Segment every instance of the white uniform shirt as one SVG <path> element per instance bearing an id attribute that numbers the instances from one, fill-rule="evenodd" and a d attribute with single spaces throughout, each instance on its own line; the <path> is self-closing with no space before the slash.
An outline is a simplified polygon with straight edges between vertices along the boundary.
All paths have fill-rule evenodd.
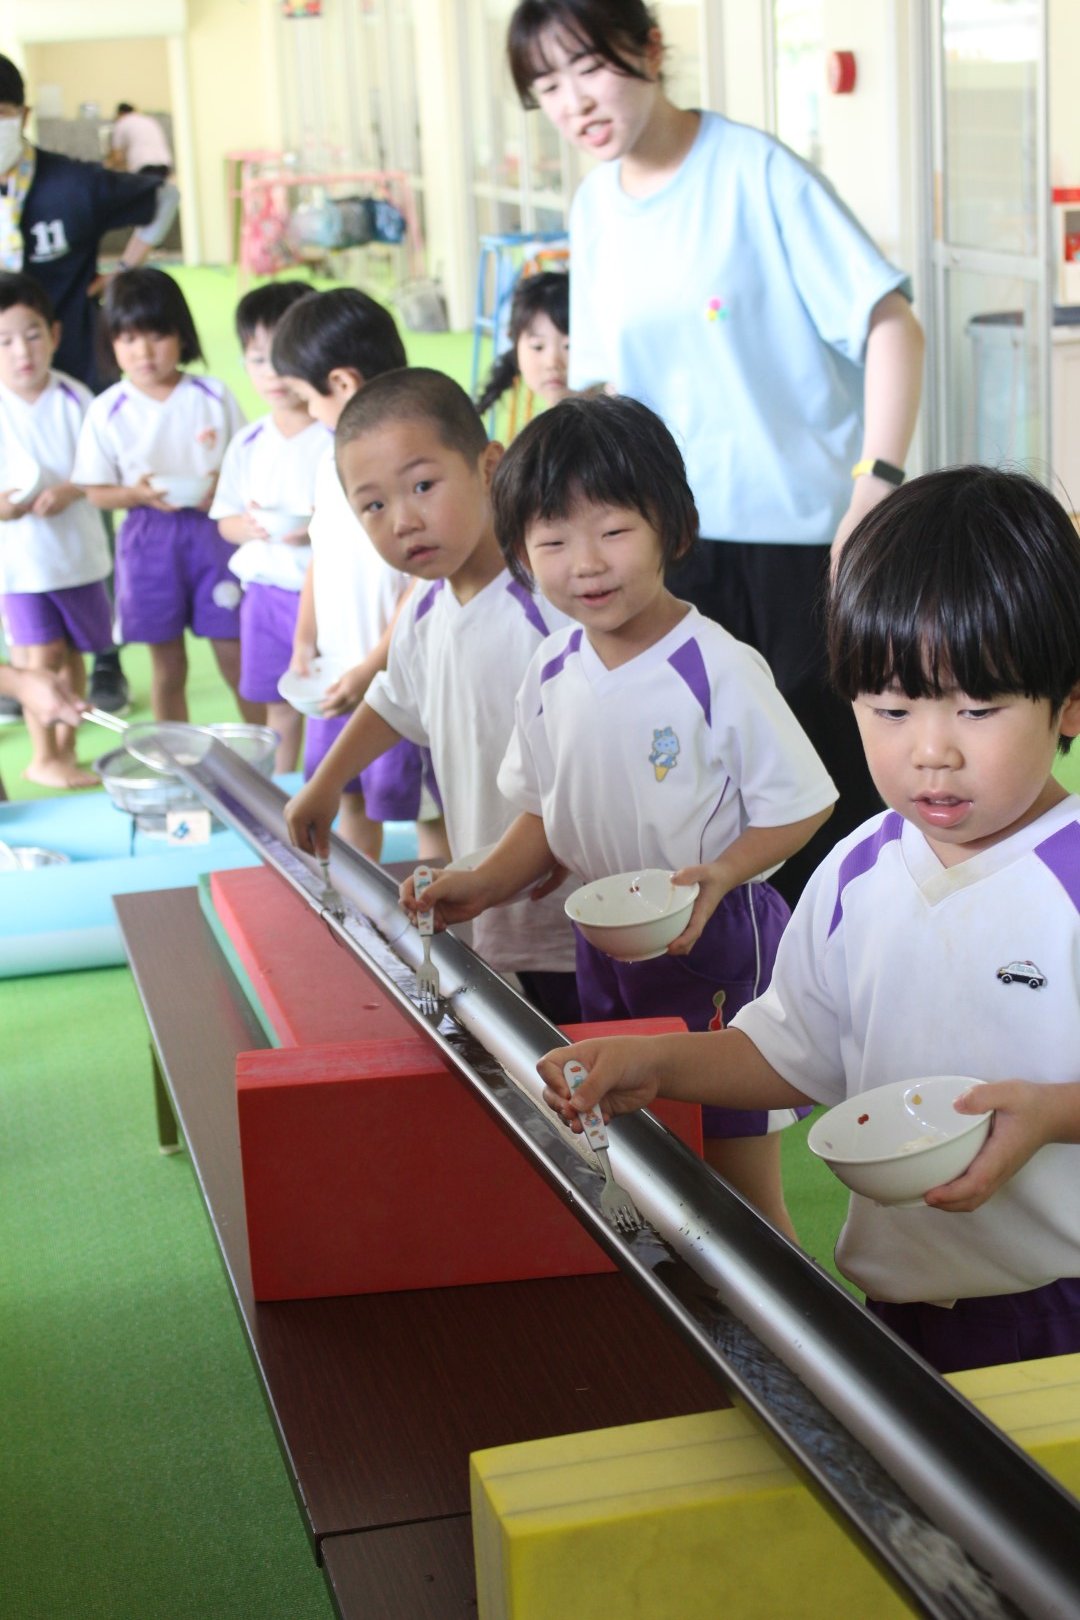
<path id="1" fill-rule="evenodd" d="M 207 474 L 219 471 L 229 442 L 244 424 L 244 417 L 232 393 L 217 379 L 185 373 L 166 400 L 157 401 L 124 379 L 93 399 L 87 413 L 75 460 L 74 481 L 87 485 L 118 484 L 131 487 L 147 474 Z"/>
<path id="2" fill-rule="evenodd" d="M 777 1070 L 801 1091 L 827 1105 L 897 1080 L 952 1073 L 989 1081 L 1017 1078 L 1048 1083 L 1080 1080 L 1080 799 L 1072 796 L 1015 835 L 950 868 L 944 867 L 916 828 L 891 811 L 865 824 L 835 848 L 812 878 L 781 941 L 770 988 L 732 1019 Z M 1064 1277 L 1080 1277 L 1080 1145 L 1052 1144 L 1044 1148 L 979 1210 L 955 1215 L 938 1210 L 884 1208 L 854 1194 L 836 1252 L 841 1269 L 874 1299 L 947 1303 L 959 1298 L 1024 1291 Z M 1034 989 L 1023 974 L 1001 977 L 1016 962 L 1046 981 Z"/>
<path id="3" fill-rule="evenodd" d="M 498 777 L 499 788 L 517 809 L 541 815 L 550 846 L 558 859 L 583 881 L 645 867 L 675 870 L 716 859 L 749 824 L 766 827 L 796 822 L 834 803 L 837 792 L 813 748 L 779 692 L 762 657 L 692 608 L 672 631 L 653 646 L 617 669 L 606 669 L 580 627 L 559 632 L 534 656 L 518 696 L 515 731 Z"/>
<path id="4" fill-rule="evenodd" d="M 307 515 L 314 509 L 316 478 L 328 445 L 328 429 L 314 421 L 297 435 L 285 436 L 269 416 L 241 429 L 227 447 L 209 516 L 215 521 L 246 513 L 249 502 L 255 501 L 260 507 Z M 229 568 L 246 583 L 259 582 L 299 592 L 311 559 L 311 548 L 267 540 L 250 540 L 238 546 Z"/>
<path id="5" fill-rule="evenodd" d="M 683 453 L 704 536 L 730 541 L 829 543 L 851 496 L 850 468 L 861 453 L 865 346 L 871 313 L 881 297 L 896 289 L 911 297 L 908 277 L 888 263 L 825 179 L 772 136 L 706 112 L 689 153 L 663 188 L 645 197 L 631 197 L 621 186 L 619 161 L 598 164 L 578 188 L 571 209 L 571 388 L 604 381 L 653 408 L 671 429 Z"/>
<path id="6" fill-rule="evenodd" d="M 78 586 L 106 578 L 112 568 L 102 515 L 82 498 L 54 517 L 27 516 L 0 524 L 0 589 L 13 593 L 32 593 Z M 83 384 L 59 372 L 52 372 L 45 390 L 32 404 L 0 385 L 0 489 L 26 488 L 27 458 L 39 464 L 42 489 L 71 481 L 77 443 L 92 394 Z"/>
<path id="7" fill-rule="evenodd" d="M 470 854 L 499 840 L 517 814 L 496 788 L 496 776 L 514 725 L 514 694 L 533 654 L 551 630 L 569 622 L 544 600 L 533 596 L 504 570 L 477 595 L 462 605 L 447 581 L 418 585 L 395 627 L 387 671 L 372 682 L 365 701 L 401 735 L 430 748 L 442 798 L 448 839 L 453 856 Z M 535 903 L 527 899 L 490 910 L 472 923 L 473 948 L 497 971 L 573 971 L 574 939 L 562 907 L 569 887 Z"/>
<path id="8" fill-rule="evenodd" d="M 411 578 L 389 567 L 379 556 L 349 504 L 338 477 L 332 444 L 325 452 L 316 477 L 315 508 L 309 530 L 314 570 L 314 597 L 317 644 L 320 655 L 347 668 L 360 662 L 380 640 Z"/>

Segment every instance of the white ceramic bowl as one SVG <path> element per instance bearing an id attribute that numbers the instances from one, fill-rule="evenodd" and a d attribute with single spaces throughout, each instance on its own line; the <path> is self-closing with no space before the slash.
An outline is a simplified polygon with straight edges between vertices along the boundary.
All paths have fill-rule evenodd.
<path id="1" fill-rule="evenodd" d="M 39 463 L 18 447 L 13 447 L 8 459 L 7 472 L 13 486 L 9 497 L 13 505 L 20 506 L 28 504 L 36 498 L 43 486 L 43 473 Z"/>
<path id="2" fill-rule="evenodd" d="M 265 529 L 271 540 L 282 540 L 285 536 L 307 529 L 312 517 L 312 512 L 299 513 L 285 511 L 274 508 L 258 508 L 251 513 L 256 522 Z"/>
<path id="3" fill-rule="evenodd" d="M 178 508 L 198 507 L 206 498 L 213 486 L 213 475 L 169 474 L 154 474 L 149 480 L 152 488 L 171 506 Z"/>
<path id="4" fill-rule="evenodd" d="M 955 1178 L 966 1170 L 989 1135 L 992 1114 L 971 1115 L 955 1113 L 952 1103 L 980 1081 L 965 1076 L 935 1076 L 896 1082 L 848 1098 L 817 1120 L 808 1134 L 808 1147 L 852 1190 L 882 1205 L 919 1206 L 926 1192 Z"/>
<path id="5" fill-rule="evenodd" d="M 619 961 L 641 961 L 657 957 L 686 928 L 700 885 L 674 886 L 671 871 L 648 869 L 600 878 L 574 891 L 565 901 L 564 912 L 581 930 L 587 941 Z"/>
<path id="6" fill-rule="evenodd" d="M 316 658 L 311 661 L 308 674 L 302 676 L 288 669 L 280 678 L 278 684 L 279 694 L 295 709 L 307 716 L 316 717 L 321 716 L 321 705 L 327 691 L 344 672 L 343 667 L 329 660 Z"/>

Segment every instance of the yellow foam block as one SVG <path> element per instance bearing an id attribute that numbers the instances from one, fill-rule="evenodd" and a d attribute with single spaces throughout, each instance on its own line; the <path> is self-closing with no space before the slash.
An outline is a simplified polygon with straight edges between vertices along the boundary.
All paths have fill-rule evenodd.
<path id="1" fill-rule="evenodd" d="M 472 1454 L 471 1463 L 473 1525 L 480 1620 L 684 1620 L 784 1620 L 871 1614 L 889 1620 L 912 1613 L 779 1457 L 748 1417 L 733 1409 L 519 1444 Z M 952 1379 L 957 1388 L 1074 1493 L 1080 1493 L 1080 1355 L 964 1373 Z"/>

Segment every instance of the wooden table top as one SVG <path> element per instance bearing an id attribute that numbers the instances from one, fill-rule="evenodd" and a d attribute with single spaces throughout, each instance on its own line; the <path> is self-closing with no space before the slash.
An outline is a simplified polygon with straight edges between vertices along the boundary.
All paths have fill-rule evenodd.
<path id="1" fill-rule="evenodd" d="M 262 1304 L 253 1301 L 247 1251 L 234 1082 L 235 1055 L 267 1043 L 201 913 L 195 889 L 118 896 L 115 903 L 131 967 L 301 1506 L 317 1549 L 324 1538 L 368 1531 L 353 1547 L 326 1544 L 344 1578 L 366 1541 L 370 1558 L 395 1540 L 373 1539 L 370 1532 L 469 1515 L 468 1456 L 473 1449 L 717 1408 L 727 1404 L 721 1387 L 622 1276 L 609 1275 Z M 447 1525 L 431 1529 L 432 1544 L 459 1540 Z"/>

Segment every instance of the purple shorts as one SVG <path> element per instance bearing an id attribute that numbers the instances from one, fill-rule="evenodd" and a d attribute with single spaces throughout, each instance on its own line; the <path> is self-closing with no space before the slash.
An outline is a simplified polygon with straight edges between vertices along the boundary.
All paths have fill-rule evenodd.
<path id="1" fill-rule="evenodd" d="M 345 785 L 344 792 L 362 794 L 367 817 L 378 822 L 416 820 L 420 812 L 422 790 L 426 786 L 436 802 L 440 804 L 429 751 L 405 740 L 391 748 Z M 305 781 L 309 780 L 352 716 L 345 715 L 331 718 L 309 718 L 306 727 L 303 773 Z"/>
<path id="2" fill-rule="evenodd" d="M 278 691 L 278 681 L 289 667 L 292 655 L 294 634 L 300 599 L 299 593 L 268 584 L 252 583 L 245 588 L 240 608 L 241 671 L 239 685 L 240 697 L 258 703 L 284 702 Z"/>
<path id="3" fill-rule="evenodd" d="M 900 1304 L 867 1300 L 867 1307 L 941 1374 L 1080 1352 L 1080 1279 L 1064 1279 L 1020 1293 L 959 1299 L 951 1308 L 918 1302 Z"/>
<path id="4" fill-rule="evenodd" d="M 665 955 L 638 963 L 618 962 L 589 944 L 575 928 L 577 974 L 583 1021 L 672 1016 L 682 1017 L 691 1031 L 706 1031 L 721 1010 L 725 1026 L 739 1009 L 768 987 L 778 945 L 791 912 L 786 903 L 767 881 L 743 885 L 727 895 L 710 918 L 700 939 L 687 956 Z M 702 1111 L 704 1136 L 719 1138 L 760 1136 L 768 1133 L 768 1112 L 704 1106 Z"/>
<path id="5" fill-rule="evenodd" d="M 117 535 L 115 592 L 117 635 L 122 642 L 162 643 L 179 638 L 188 627 L 197 636 L 218 640 L 239 639 L 241 586 L 227 566 L 236 549 L 221 538 L 217 526 L 205 514 L 188 509 L 167 513 L 140 506 L 129 512 Z"/>
<path id="6" fill-rule="evenodd" d="M 106 651 L 113 646 L 111 605 L 104 581 L 36 593 L 6 593 L 3 598 L 3 612 L 8 640 L 13 646 L 25 647 L 65 641 L 78 651 L 94 653 Z"/>

